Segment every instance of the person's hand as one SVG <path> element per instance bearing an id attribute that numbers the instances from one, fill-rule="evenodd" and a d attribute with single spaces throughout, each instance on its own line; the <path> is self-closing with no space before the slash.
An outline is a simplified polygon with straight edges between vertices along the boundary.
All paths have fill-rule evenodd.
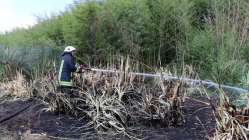
<path id="1" fill-rule="evenodd" d="M 85 65 L 80 65 L 79 67 L 79 71 L 82 72 L 92 70 L 90 68 Z"/>
<path id="2" fill-rule="evenodd" d="M 79 71 L 82 72 L 84 68 L 84 66 L 82 65 L 79 66 Z"/>

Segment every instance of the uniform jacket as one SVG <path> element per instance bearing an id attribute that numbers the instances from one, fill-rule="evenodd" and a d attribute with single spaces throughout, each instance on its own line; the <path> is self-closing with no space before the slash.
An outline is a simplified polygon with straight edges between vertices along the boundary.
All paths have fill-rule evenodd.
<path id="1" fill-rule="evenodd" d="M 64 52 L 61 57 L 61 63 L 59 73 L 59 84 L 62 86 L 72 86 L 72 73 L 76 71 L 76 69 L 77 69 L 75 65 L 76 65 L 75 59 L 72 55 L 72 54 L 68 52 Z"/>

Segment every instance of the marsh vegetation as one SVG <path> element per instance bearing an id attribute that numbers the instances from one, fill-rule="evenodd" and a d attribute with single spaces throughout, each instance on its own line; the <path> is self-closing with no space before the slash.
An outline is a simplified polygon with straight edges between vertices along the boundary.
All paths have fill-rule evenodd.
<path id="1" fill-rule="evenodd" d="M 112 138 L 127 139 L 209 139 L 218 140 L 223 139 L 248 140 L 248 98 L 246 94 L 236 93 L 221 88 L 213 89 L 199 85 L 194 85 L 184 80 L 184 78 L 212 81 L 219 85 L 224 84 L 247 89 L 249 81 L 248 62 L 249 42 L 249 3 L 245 0 L 127 0 L 102 0 L 100 1 L 76 1 L 68 7 L 66 11 L 56 15 L 38 17 L 38 24 L 27 29 L 17 29 L 0 35 L 0 133 L 1 137 L 23 138 L 38 139 L 69 138 L 108 139 Z M 58 83 L 57 78 L 58 74 L 59 56 L 66 45 L 74 45 L 77 49 L 77 61 L 88 65 L 92 68 L 101 68 L 115 71 L 115 73 L 108 73 L 89 71 L 74 75 L 75 96 L 71 97 L 57 91 Z M 133 72 L 156 73 L 162 75 L 162 77 L 152 78 L 130 74 Z M 161 78 L 166 75 L 180 77 L 174 80 L 166 80 Z M 15 116 L 10 117 L 27 106 L 27 108 Z M 32 135 L 46 133 L 44 135 L 32 136 Z"/>

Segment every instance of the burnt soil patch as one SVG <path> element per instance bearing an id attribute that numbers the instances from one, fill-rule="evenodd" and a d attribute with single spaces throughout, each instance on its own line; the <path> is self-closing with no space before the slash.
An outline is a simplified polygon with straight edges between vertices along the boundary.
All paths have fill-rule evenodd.
<path id="1" fill-rule="evenodd" d="M 38 100 L 34 99 L 24 100 L 19 99 L 8 101 L 4 100 L 0 102 L 0 121 L 6 118 L 10 117 L 9 119 L 4 121 L 5 122 L 0 123 L 0 128 L 3 128 L 9 132 L 16 133 L 25 133 L 27 130 L 34 134 L 46 134 L 47 136 L 55 138 L 56 137 L 74 139 L 117 139 L 115 138 L 124 139 L 128 139 L 127 137 L 117 136 L 101 135 L 97 135 L 93 128 L 86 127 L 87 122 L 85 118 L 80 119 L 76 119 L 63 114 L 56 114 L 46 111 L 47 106 L 42 102 Z M 181 126 L 164 128 L 160 126 L 157 122 L 151 122 L 146 125 L 133 126 L 134 128 L 134 133 L 138 135 L 142 138 L 146 140 L 166 140 L 201 140 L 205 139 L 213 134 L 215 129 L 215 121 L 213 113 L 211 107 L 200 102 L 190 98 L 185 101 L 183 110 L 184 110 L 185 123 Z M 27 108 L 20 112 L 23 108 Z M 206 99 L 200 99 L 204 101 Z M 19 112 L 18 114 L 15 113 Z"/>

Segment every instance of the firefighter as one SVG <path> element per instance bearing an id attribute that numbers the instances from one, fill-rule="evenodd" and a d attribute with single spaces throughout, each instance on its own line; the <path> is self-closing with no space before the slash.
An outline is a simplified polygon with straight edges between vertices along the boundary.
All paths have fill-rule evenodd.
<path id="1" fill-rule="evenodd" d="M 64 50 L 63 54 L 61 56 L 61 62 L 59 72 L 58 78 L 59 82 L 60 89 L 62 93 L 68 93 L 68 94 L 72 93 L 73 84 L 72 80 L 72 76 L 73 72 L 80 71 L 82 70 L 82 65 L 78 65 L 77 67 L 75 57 L 76 52 L 76 48 L 75 48 L 72 46 L 67 46 Z"/>

